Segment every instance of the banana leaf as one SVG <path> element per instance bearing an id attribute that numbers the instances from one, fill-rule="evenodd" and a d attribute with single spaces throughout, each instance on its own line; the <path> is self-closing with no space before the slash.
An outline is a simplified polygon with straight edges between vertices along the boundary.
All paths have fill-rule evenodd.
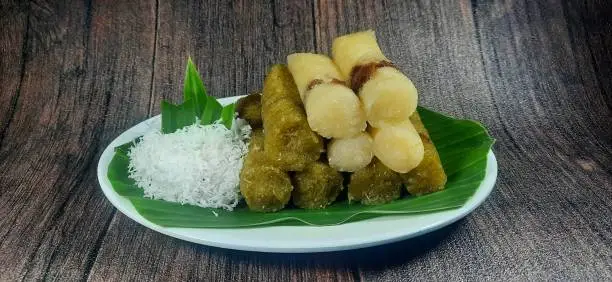
<path id="1" fill-rule="evenodd" d="M 346 200 L 338 201 L 327 208 L 320 210 L 308 210 L 289 208 L 273 213 L 259 213 L 250 211 L 243 205 L 231 211 L 193 206 L 145 198 L 141 189 L 137 187 L 128 174 L 129 159 L 127 153 L 132 145 L 126 144 L 116 148 L 115 155 L 109 166 L 108 176 L 115 191 L 120 195 L 128 198 L 140 214 L 153 223 L 167 227 L 208 228 L 228 228 L 281 225 L 334 225 L 377 217 L 404 214 L 428 213 L 462 207 L 475 192 L 484 178 L 488 152 L 494 142 L 482 125 L 474 121 L 454 119 L 419 106 L 418 111 L 438 151 L 445 170 L 448 176 L 448 180 L 444 190 L 434 193 L 421 196 L 406 196 L 387 204 L 372 206 L 367 206 L 356 203 L 350 203 Z"/>

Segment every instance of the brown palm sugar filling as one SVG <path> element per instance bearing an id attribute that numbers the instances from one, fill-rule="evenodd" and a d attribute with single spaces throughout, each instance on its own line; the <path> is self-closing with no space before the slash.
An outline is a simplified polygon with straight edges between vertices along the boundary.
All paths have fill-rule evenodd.
<path id="1" fill-rule="evenodd" d="M 352 69 L 351 74 L 350 86 L 352 90 L 357 94 L 361 88 L 373 75 L 376 70 L 383 67 L 391 67 L 396 68 L 396 66 L 389 61 L 382 61 L 378 62 L 375 62 L 362 65 L 357 65 Z"/>
<path id="2" fill-rule="evenodd" d="M 320 84 L 326 83 L 335 84 L 345 85 L 345 82 L 342 81 L 335 78 L 328 82 L 326 82 L 321 79 L 315 79 L 310 82 L 307 86 L 306 91 L 308 91 L 312 89 L 316 86 Z"/>

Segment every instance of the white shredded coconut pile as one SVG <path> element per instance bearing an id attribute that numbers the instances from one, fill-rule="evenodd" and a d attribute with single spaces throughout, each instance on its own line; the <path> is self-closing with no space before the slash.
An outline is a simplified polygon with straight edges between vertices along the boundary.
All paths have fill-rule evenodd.
<path id="1" fill-rule="evenodd" d="M 223 208 L 231 211 L 238 203 L 240 199 L 239 188 L 239 175 L 242 165 L 244 156 L 247 152 L 247 139 L 250 134 L 250 128 L 243 120 L 236 120 L 230 131 L 223 124 L 201 125 L 197 124 L 186 127 L 170 134 L 163 134 L 158 131 L 147 133 L 130 151 L 129 175 L 144 192 L 145 197 L 212 208 Z"/>

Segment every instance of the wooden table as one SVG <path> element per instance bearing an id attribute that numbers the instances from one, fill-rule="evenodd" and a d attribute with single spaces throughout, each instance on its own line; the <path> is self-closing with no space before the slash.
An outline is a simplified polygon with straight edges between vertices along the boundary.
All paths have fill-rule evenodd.
<path id="1" fill-rule="evenodd" d="M 442 1 L 234 1 L 85 1 L 1 1 L 0 15 L 0 280 L 55 280 L 297 280 L 524 280 L 529 279 L 612 280 L 612 20 L 612 1 L 576 1 L 452 0 Z M 499 175 L 493 195 L 469 217 L 439 232 L 391 245 L 353 251 L 310 255 L 262 254 L 218 249 L 185 242 L 151 231 L 122 215 L 105 199 L 96 180 L 96 166 L 102 150 L 118 134 L 146 118 L 158 114 L 161 99 L 179 101 L 186 59 L 190 55 L 199 67 L 211 94 L 220 97 L 242 94 L 261 88 L 266 69 L 293 51 L 329 52 L 334 36 L 367 28 L 376 28 L 383 50 L 417 84 L 422 105 L 459 117 L 482 121 L 498 141 L 494 147 L 499 163 Z"/>

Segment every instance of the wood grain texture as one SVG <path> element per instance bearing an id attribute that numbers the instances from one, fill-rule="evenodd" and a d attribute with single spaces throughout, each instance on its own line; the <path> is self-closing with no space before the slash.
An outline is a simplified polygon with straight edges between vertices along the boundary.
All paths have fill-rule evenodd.
<path id="1" fill-rule="evenodd" d="M 27 48 L 26 45 L 27 40 L 28 18 L 27 3 L 10 1 L 2 1 L 0 4 L 0 26 L 2 26 L 0 33 L 0 143 L 3 139 L 11 119 L 12 120 L 16 110 L 16 104 L 20 93 L 22 81 L 25 69 L 24 68 Z"/>
<path id="2" fill-rule="evenodd" d="M 153 113 L 158 113 L 161 99 L 167 99 L 178 101 L 182 99 L 182 84 L 186 60 L 190 56 L 197 65 L 210 95 L 217 97 L 223 97 L 247 94 L 261 89 L 265 74 L 270 66 L 275 63 L 284 63 L 288 54 L 299 51 L 314 51 L 314 32 L 311 5 L 305 1 L 211 1 L 207 3 L 200 1 L 191 1 L 187 3 L 160 3 L 158 38 L 155 68 L 155 81 Z"/>
<path id="3" fill-rule="evenodd" d="M 550 1 L 546 3 L 519 2 L 493 3 L 483 1 L 476 6 L 475 14 L 489 86 L 492 90 L 503 138 L 499 138 L 498 149 L 502 171 L 508 171 L 498 179 L 500 195 L 482 211 L 491 219 L 503 214 L 515 220 L 500 221 L 494 225 L 500 230 L 517 230 L 513 233 L 505 232 L 496 238 L 510 243 L 498 257 L 521 257 L 520 263 L 506 268 L 520 279 L 576 279 L 604 280 L 612 274 L 612 266 L 608 263 L 612 255 L 612 222 L 600 219 L 612 216 L 610 188 L 612 184 L 610 171 L 611 141 L 609 127 L 610 107 L 592 69 L 595 62 L 588 57 L 589 47 L 584 45 L 586 33 L 576 32 L 585 26 L 572 7 L 579 2 Z"/>
<path id="4" fill-rule="evenodd" d="M 290 281 L 525 280 L 611 280 L 612 272 L 612 132 L 609 125 L 612 118 L 612 2 L 603 0 L 576 1 L 387 0 L 377 1 L 154 1 L 4 1 L 0 1 L 0 188 L 0 280 L 123 280 Z M 95 169 L 102 149 L 121 132 L 149 116 L 158 114 L 161 99 L 180 100 L 186 57 L 191 56 L 199 68 L 210 94 L 221 97 L 243 94 L 260 89 L 268 66 L 285 61 L 285 55 L 302 50 L 328 53 L 334 36 L 375 27 L 383 52 L 411 78 L 419 90 L 421 104 L 445 113 L 482 121 L 497 140 L 494 150 L 498 159 L 500 172 L 494 194 L 468 218 L 432 234 L 389 245 L 359 250 L 321 254 L 284 255 L 232 251 L 196 245 L 150 231 L 117 212 L 99 191 Z"/>
<path id="5" fill-rule="evenodd" d="M 74 280 L 86 277 L 115 210 L 104 198 L 96 182 L 96 166 L 101 150 L 120 132 L 147 116 L 150 93 L 153 28 L 148 31 L 141 23 L 153 20 L 153 11 L 145 5 L 135 6 L 123 6 L 112 3 L 66 2 L 47 2 L 38 1 L 27 4 L 29 19 L 26 39 L 24 72 L 13 118 L 3 125 L 7 127 L 2 144 L 0 214 L 1 237 L 0 250 L 0 280 L 24 279 L 29 280 L 49 279 Z"/>

